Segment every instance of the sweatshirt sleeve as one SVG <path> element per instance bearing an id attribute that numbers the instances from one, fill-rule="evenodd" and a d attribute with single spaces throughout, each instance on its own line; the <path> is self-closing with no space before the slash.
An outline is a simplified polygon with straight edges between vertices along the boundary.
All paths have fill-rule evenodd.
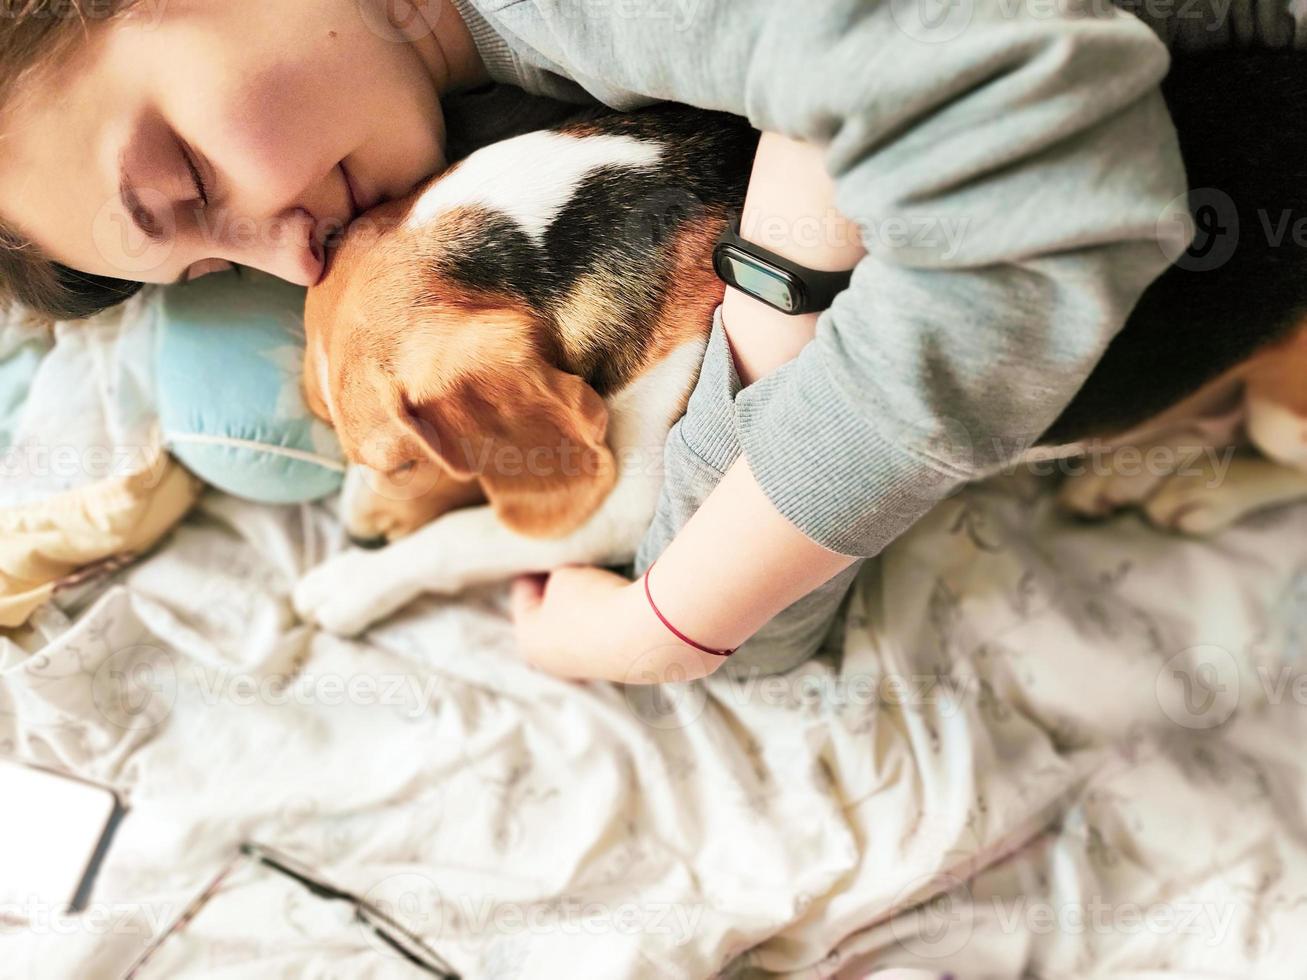
<path id="1" fill-rule="evenodd" d="M 793 361 L 734 396 L 736 435 L 749 467 L 777 509 L 814 541 L 836 552 L 875 555 L 929 506 L 969 480 L 1002 468 L 1037 439 L 1082 385 L 1143 290 L 1187 244 L 1182 223 L 1167 219 L 1186 188 L 1175 133 L 1156 86 L 1169 64 L 1165 47 L 1142 22 L 1094 0 L 1080 13 L 1066 14 L 1073 5 L 1000 0 L 830 0 L 800 5 L 788 0 L 520 0 L 486 12 L 516 39 L 515 57 L 546 74 L 562 74 L 613 107 L 663 98 L 744 115 L 757 128 L 825 145 L 840 211 L 858 223 L 868 252 L 848 288 L 819 319 L 816 337 Z"/>

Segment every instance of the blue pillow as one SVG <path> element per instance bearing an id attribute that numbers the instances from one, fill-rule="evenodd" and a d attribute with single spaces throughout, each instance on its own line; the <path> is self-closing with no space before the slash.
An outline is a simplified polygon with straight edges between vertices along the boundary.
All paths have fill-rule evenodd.
<path id="1" fill-rule="evenodd" d="M 11 444 L 34 377 L 44 356 L 49 351 L 50 339 L 43 343 L 37 340 L 23 338 L 11 346 L 5 343 L 9 338 L 0 338 L 0 452 L 7 450 Z"/>
<path id="2" fill-rule="evenodd" d="M 292 503 L 316 500 L 339 489 L 345 465 L 334 431 L 311 415 L 303 401 L 300 379 L 304 346 L 303 319 L 304 289 L 252 270 L 210 274 L 191 283 L 164 290 L 157 339 L 156 381 L 163 440 L 174 456 L 203 481 L 234 495 L 261 502 Z"/>

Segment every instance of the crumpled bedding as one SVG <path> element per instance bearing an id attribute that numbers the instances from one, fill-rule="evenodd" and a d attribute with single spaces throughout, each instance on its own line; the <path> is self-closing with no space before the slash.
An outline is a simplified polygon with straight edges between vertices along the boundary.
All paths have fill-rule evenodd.
<path id="1" fill-rule="evenodd" d="M 1301 977 L 1307 960 L 1307 826 L 1304 822 L 1304 648 L 1307 643 L 1307 506 L 1270 511 L 1207 543 L 1161 535 L 1130 515 L 1093 527 L 1058 515 L 1043 482 L 1002 477 L 952 497 L 862 572 L 828 650 L 790 674 L 767 678 L 723 670 L 704 683 L 652 689 L 563 682 L 531 671 L 514 656 L 501 590 L 421 601 L 354 642 L 320 634 L 295 621 L 287 596 L 295 576 L 342 542 L 326 507 L 261 507 L 211 493 L 160 550 L 61 610 L 48 609 L 22 641 L 0 646 L 0 749 L 119 786 L 130 804 L 85 916 L 67 920 L 48 908 L 0 909 L 0 977 L 111 977 L 207 882 L 241 839 L 290 852 L 329 880 L 383 904 L 470 978 L 827 977 Z M 159 977 L 395 977 L 419 975 L 362 929 L 277 875 L 235 874 L 154 965 Z"/>

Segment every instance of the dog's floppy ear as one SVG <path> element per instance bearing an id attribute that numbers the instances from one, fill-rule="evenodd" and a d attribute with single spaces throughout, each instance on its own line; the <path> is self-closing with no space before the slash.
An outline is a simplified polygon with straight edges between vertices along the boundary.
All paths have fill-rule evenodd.
<path id="1" fill-rule="evenodd" d="M 535 353 L 458 378 L 441 394 L 407 405 L 410 424 L 427 451 L 458 479 L 478 478 L 486 496 L 502 522 L 522 534 L 537 537 L 561 537 L 576 529 L 594 512 L 615 484 L 617 464 L 605 441 L 608 418 L 606 406 L 598 394 L 581 378 L 557 369 Z"/>

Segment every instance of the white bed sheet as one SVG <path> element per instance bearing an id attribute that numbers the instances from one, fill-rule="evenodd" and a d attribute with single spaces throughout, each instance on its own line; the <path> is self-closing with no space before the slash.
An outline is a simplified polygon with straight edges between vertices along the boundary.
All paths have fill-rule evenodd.
<path id="1" fill-rule="evenodd" d="M 0 646 L 0 749 L 121 786 L 130 805 L 85 917 L 67 920 L 46 907 L 0 909 L 0 977 L 110 977 L 208 880 L 242 838 L 275 845 L 395 911 L 469 978 L 633 978 L 729 975 L 961 977 L 1092 976 L 1303 977 L 1307 955 L 1307 834 L 1303 753 L 1307 627 L 1307 506 L 1272 511 L 1209 543 L 1161 536 L 1130 516 L 1096 528 L 1063 520 L 1039 483 L 1008 477 L 949 500 L 861 574 L 848 610 L 843 659 L 828 654 L 779 679 L 719 674 L 706 683 L 655 690 L 562 683 L 517 661 L 497 589 L 456 601 L 424 600 L 355 642 L 317 634 L 294 620 L 287 597 L 293 578 L 339 542 L 339 528 L 324 508 L 265 508 L 212 494 L 161 550 L 122 574 L 71 621 L 48 611 L 38 653 Z M 235 877 L 171 948 L 166 975 L 181 977 L 394 977 L 416 975 L 357 926 L 323 921 L 323 903 L 268 874 Z"/>

